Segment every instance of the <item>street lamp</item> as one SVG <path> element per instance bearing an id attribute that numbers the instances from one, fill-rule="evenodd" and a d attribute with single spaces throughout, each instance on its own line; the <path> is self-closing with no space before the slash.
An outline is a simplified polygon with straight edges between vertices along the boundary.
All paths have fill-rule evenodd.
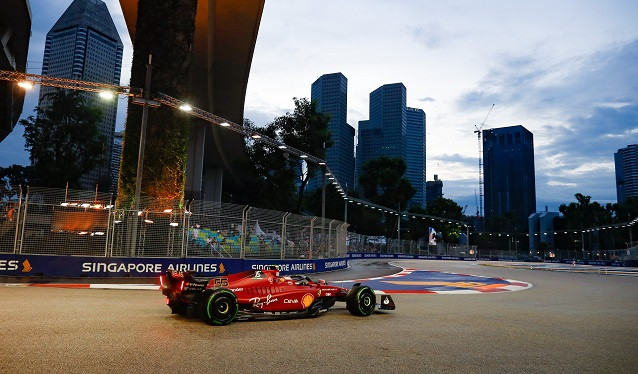
<path id="1" fill-rule="evenodd" d="M 135 104 L 140 104 L 143 106 L 141 127 L 140 132 L 139 146 L 135 188 L 134 203 L 133 210 L 139 210 L 140 205 L 140 201 L 143 165 L 145 148 L 145 141 L 148 116 L 148 110 L 149 106 L 159 107 L 159 102 L 150 100 L 150 90 L 152 67 L 152 55 L 149 53 L 148 62 L 146 68 L 145 87 L 143 93 L 145 98 L 133 98 L 132 101 Z M 135 219 L 132 232 L 130 253 L 132 257 L 134 257 L 136 248 L 137 239 L 138 219 Z"/>
<path id="2" fill-rule="evenodd" d="M 24 80 L 25 81 L 20 81 L 16 84 L 20 87 L 26 90 L 29 90 L 34 88 L 34 84 L 32 82 Z"/>

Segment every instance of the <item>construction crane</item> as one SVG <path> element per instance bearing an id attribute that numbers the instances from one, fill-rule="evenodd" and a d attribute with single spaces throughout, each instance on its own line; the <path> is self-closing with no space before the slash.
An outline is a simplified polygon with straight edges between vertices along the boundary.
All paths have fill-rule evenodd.
<path id="1" fill-rule="evenodd" d="M 475 129 L 474 133 L 478 134 L 477 135 L 478 141 L 478 157 L 479 179 L 479 205 L 477 208 L 477 218 L 481 218 L 483 215 L 483 201 L 484 197 L 483 190 L 483 165 L 482 156 L 483 156 L 481 140 L 481 131 L 495 104 L 493 104 L 490 108 L 487 115 L 483 121 L 479 126 L 475 125 Z"/>

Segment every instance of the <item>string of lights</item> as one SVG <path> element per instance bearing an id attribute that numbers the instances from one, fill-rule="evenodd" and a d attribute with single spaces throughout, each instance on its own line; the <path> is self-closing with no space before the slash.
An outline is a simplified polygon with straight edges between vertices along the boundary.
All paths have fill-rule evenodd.
<path id="1" fill-rule="evenodd" d="M 631 226 L 638 223 L 638 218 L 636 218 L 631 221 L 612 224 L 609 224 L 592 227 L 585 229 L 563 229 L 547 230 L 532 232 L 533 236 L 548 235 L 561 235 L 576 234 L 600 232 L 605 230 L 609 230 L 627 228 L 631 228 Z M 529 232 L 510 233 L 506 232 L 488 232 L 482 231 L 480 232 L 470 232 L 470 235 L 505 236 L 530 236 Z"/>

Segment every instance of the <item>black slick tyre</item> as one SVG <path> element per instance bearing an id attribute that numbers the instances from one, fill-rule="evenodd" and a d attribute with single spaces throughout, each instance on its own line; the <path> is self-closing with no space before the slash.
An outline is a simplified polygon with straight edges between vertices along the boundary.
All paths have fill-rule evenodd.
<path id="1" fill-rule="evenodd" d="M 349 292 L 346 297 L 346 308 L 352 315 L 361 316 L 368 316 L 374 312 L 376 305 L 376 296 L 373 290 L 367 286 L 354 286 Z"/>
<path id="2" fill-rule="evenodd" d="M 215 290 L 207 290 L 202 293 L 200 300 L 200 310 L 202 319 L 208 324 L 217 326 L 226 325 L 234 320 L 238 312 L 238 305 L 236 297 L 230 290 L 224 289 L 217 289 Z"/>

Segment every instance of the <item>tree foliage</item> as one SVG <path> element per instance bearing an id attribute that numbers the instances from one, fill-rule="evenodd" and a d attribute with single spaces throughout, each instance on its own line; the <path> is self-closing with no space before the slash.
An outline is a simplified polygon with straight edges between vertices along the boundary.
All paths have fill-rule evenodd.
<path id="1" fill-rule="evenodd" d="M 603 224 L 611 223 L 612 221 L 613 208 L 611 204 L 604 206 L 595 201 L 591 203 L 591 196 L 586 196 L 577 192 L 575 195 L 577 202 L 572 202 L 568 205 L 562 203 L 559 207 L 559 211 L 563 214 L 567 229 L 579 229 L 588 228 Z"/>
<path id="2" fill-rule="evenodd" d="M 404 160 L 400 158 L 381 156 L 367 162 L 363 165 L 362 172 L 359 178 L 359 182 L 362 188 L 364 197 L 374 203 L 393 209 L 398 209 L 407 207 L 408 202 L 414 195 L 416 191 L 408 180 L 404 175 L 407 166 Z M 398 216 L 387 216 L 385 225 L 387 237 L 396 237 L 397 223 Z"/>
<path id="3" fill-rule="evenodd" d="M 583 233 L 582 231 L 593 228 L 598 228 L 602 226 L 628 222 L 638 217 L 638 198 L 630 198 L 622 203 L 612 204 L 608 203 L 603 205 L 595 201 L 591 202 L 591 197 L 578 193 L 574 195 L 577 201 L 560 205 L 559 210 L 563 215 L 563 222 L 558 225 L 557 229 L 566 230 L 567 234 L 556 238 L 556 247 L 578 249 L 584 248 L 588 250 L 597 249 L 611 249 L 625 246 L 630 241 L 629 231 L 632 227 L 627 230 L 604 230 L 600 229 Z M 583 246 L 582 240 L 586 241 Z"/>
<path id="4" fill-rule="evenodd" d="M 88 105 L 86 99 L 77 91 L 68 91 L 59 89 L 45 96 L 50 100 L 50 104 L 44 108 L 36 107 L 37 116 L 31 116 L 19 122 L 24 126 L 25 149 L 30 152 L 30 158 L 32 165 L 32 181 L 35 185 L 64 188 L 68 182 L 70 188 L 80 188 L 79 181 L 80 176 L 107 161 L 104 157 L 105 144 L 106 140 L 99 132 L 97 126 L 102 116 L 101 109 Z"/>
<path id="5" fill-rule="evenodd" d="M 31 179 L 32 167 L 14 164 L 5 168 L 0 166 L 0 199 L 6 199 L 13 198 L 15 194 L 11 187 L 20 185 L 25 186 L 29 185 Z"/>
<path id="6" fill-rule="evenodd" d="M 359 177 L 359 181 L 362 188 L 364 197 L 373 203 L 396 209 L 400 206 L 404 208 L 407 207 L 408 201 L 415 195 L 416 191 L 408 180 L 404 175 L 407 167 L 405 161 L 400 158 L 381 156 L 364 163 L 362 173 Z"/>
<path id="7" fill-rule="evenodd" d="M 301 212 L 303 205 L 305 188 L 310 178 L 321 167 L 312 163 L 307 163 L 279 149 L 256 140 L 247 140 L 247 151 L 254 166 L 259 184 L 258 200 L 270 199 L 271 207 L 296 213 Z M 308 154 L 323 159 L 325 155 L 325 148 L 332 146 L 331 136 L 328 128 L 329 116 L 317 111 L 317 104 L 305 98 L 299 99 L 294 97 L 295 108 L 294 112 L 278 117 L 271 123 L 259 131 L 272 138 Z M 295 183 L 297 177 L 301 177 L 298 190 Z M 285 201 L 294 202 L 286 205 Z M 296 197 L 291 200 L 291 195 Z"/>
<path id="8" fill-rule="evenodd" d="M 628 222 L 638 217 L 638 197 L 629 197 L 624 202 L 615 204 L 612 205 L 612 208 L 615 212 L 615 217 L 617 222 Z"/>
<path id="9" fill-rule="evenodd" d="M 325 158 L 325 149 L 332 146 L 331 134 L 328 127 L 330 118 L 329 115 L 322 113 L 317 110 L 317 103 L 309 101 L 307 98 L 293 98 L 295 105 L 295 109 L 293 113 L 286 113 L 286 115 L 279 117 L 273 123 L 280 138 L 286 144 L 316 157 L 323 159 Z M 297 200 L 295 208 L 293 212 L 298 213 L 301 211 L 303 202 L 305 188 L 310 178 L 320 170 L 320 166 L 313 163 L 295 162 L 297 174 L 301 176 L 301 180 L 297 193 Z M 304 164 L 306 169 L 304 174 Z"/>
<path id="10" fill-rule="evenodd" d="M 251 164 L 252 170 L 256 175 L 256 183 L 251 190 L 248 199 L 245 203 L 265 208 L 283 211 L 292 211 L 295 198 L 295 180 L 296 176 L 293 162 L 288 155 L 277 148 L 258 141 L 247 138 L 247 144 L 246 148 Z M 261 133 L 269 137 L 273 138 L 277 137 L 275 125 L 272 123 L 264 128 L 258 129 Z M 255 129 L 254 124 L 248 120 L 244 120 L 244 127 L 251 129 Z"/>
<path id="11" fill-rule="evenodd" d="M 463 220 L 462 207 L 451 199 L 440 197 L 428 203 L 425 211 L 427 215 L 459 221 Z M 457 223 L 448 223 L 448 221 L 434 220 L 436 221 L 431 221 L 430 226 L 435 228 L 438 233 L 442 233 L 443 241 L 448 242 L 457 243 L 461 228 Z"/>

